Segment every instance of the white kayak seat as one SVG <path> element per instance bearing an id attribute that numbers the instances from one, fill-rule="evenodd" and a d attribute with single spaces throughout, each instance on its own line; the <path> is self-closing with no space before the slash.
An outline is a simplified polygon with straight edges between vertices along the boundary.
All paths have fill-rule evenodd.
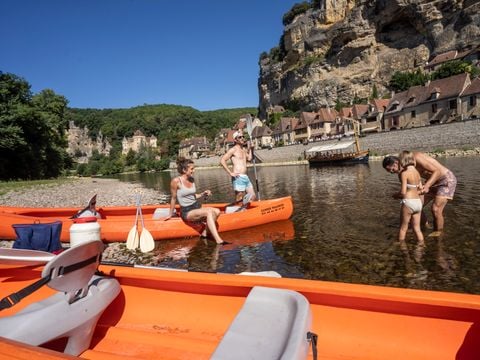
<path id="1" fill-rule="evenodd" d="M 225 209 L 225 214 L 235 213 L 236 212 L 240 212 L 246 210 L 246 209 L 241 206 L 227 206 Z"/>
<path id="2" fill-rule="evenodd" d="M 215 360 L 241 360 L 245 359 L 256 360 L 284 359 L 284 360 L 307 359 L 310 343 L 308 336 L 311 326 L 312 317 L 308 300 L 300 293 L 290 290 L 271 288 L 256 286 L 250 292 L 242 308 L 229 327 L 211 358 Z"/>
<path id="3" fill-rule="evenodd" d="M 152 219 L 157 220 L 163 218 L 164 218 L 170 215 L 170 208 L 156 208 L 152 216 Z"/>
<path id="4" fill-rule="evenodd" d="M 59 338 L 68 338 L 64 353 L 77 356 L 89 347 L 97 322 L 104 310 L 117 296 L 120 292 L 120 285 L 116 279 L 94 275 L 98 266 L 103 248 L 102 242 L 94 240 L 68 249 L 53 258 L 44 268 L 42 272 L 42 279 L 50 277 L 47 285 L 59 292 L 41 301 L 31 304 L 12 316 L 0 318 L 0 336 L 32 345 L 37 346 Z"/>

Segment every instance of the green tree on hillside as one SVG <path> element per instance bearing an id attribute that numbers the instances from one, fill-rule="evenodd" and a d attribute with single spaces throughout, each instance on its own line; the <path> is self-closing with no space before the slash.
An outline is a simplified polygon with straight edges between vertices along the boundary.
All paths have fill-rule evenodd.
<path id="1" fill-rule="evenodd" d="M 441 65 L 437 70 L 433 72 L 431 76 L 432 80 L 440 79 L 463 73 L 469 73 L 472 78 L 478 77 L 480 73 L 480 69 L 469 62 L 460 60 L 451 60 Z"/>
<path id="2" fill-rule="evenodd" d="M 294 4 L 292 8 L 286 13 L 283 16 L 283 25 L 286 26 L 290 24 L 295 18 L 296 16 L 301 14 L 304 13 L 311 8 L 311 4 L 307 1 L 303 1 L 305 2 Z"/>
<path id="3" fill-rule="evenodd" d="M 67 102 L 65 98 L 56 94 L 50 90 L 46 90 L 32 97 L 30 86 L 27 81 L 13 74 L 7 73 L 0 73 L 0 179 L 4 180 L 17 179 L 36 179 L 54 177 L 58 176 L 64 169 L 70 165 L 70 159 L 65 150 L 64 127 L 64 113 Z"/>
<path id="4" fill-rule="evenodd" d="M 413 86 L 421 85 L 425 85 L 429 78 L 428 74 L 422 73 L 420 69 L 413 72 L 404 72 L 396 71 L 393 75 L 389 83 L 389 87 L 393 90 L 397 92 L 401 92 L 406 90 Z"/>

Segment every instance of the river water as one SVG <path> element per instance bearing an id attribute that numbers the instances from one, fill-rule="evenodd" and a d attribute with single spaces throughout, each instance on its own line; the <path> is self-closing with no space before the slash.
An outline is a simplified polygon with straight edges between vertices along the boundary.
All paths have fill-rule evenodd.
<path id="1" fill-rule="evenodd" d="M 222 234 L 223 238 L 233 244 L 219 247 L 198 238 L 161 241 L 157 242 L 156 254 L 160 260 L 159 265 L 196 271 L 238 273 L 244 271 L 262 271 L 273 270 L 285 277 L 313 279 L 400 287 L 472 293 L 480 294 L 480 185 L 478 179 L 480 172 L 480 158 L 451 158 L 438 159 L 456 174 L 458 183 L 455 199 L 447 204 L 445 211 L 445 231 L 441 237 L 427 237 L 432 230 L 425 230 L 426 248 L 418 247 L 412 232 L 407 234 L 407 248 L 401 248 L 397 242 L 400 202 L 391 198 L 391 194 L 400 188 L 397 177 L 384 171 L 379 161 L 364 165 L 311 168 L 306 165 L 274 167 L 257 167 L 261 199 L 273 198 L 291 195 L 294 203 L 294 212 L 291 220 L 274 223 L 266 226 Z M 196 170 L 197 190 L 212 189 L 211 202 L 230 202 L 234 198 L 229 178 L 222 169 Z M 170 180 L 176 173 L 163 173 L 123 175 L 120 180 L 141 182 L 146 186 L 168 193 Z M 253 182 L 254 173 L 251 167 L 249 173 Z"/>

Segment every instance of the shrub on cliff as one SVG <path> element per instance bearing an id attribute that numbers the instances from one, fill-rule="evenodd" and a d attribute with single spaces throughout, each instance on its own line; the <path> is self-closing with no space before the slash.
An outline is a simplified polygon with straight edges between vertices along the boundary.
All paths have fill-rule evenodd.
<path id="1" fill-rule="evenodd" d="M 297 16 L 304 13 L 311 8 L 311 4 L 309 2 L 305 1 L 305 2 L 295 4 L 288 12 L 284 14 L 283 19 L 283 25 L 286 26 L 290 24 L 295 18 Z"/>

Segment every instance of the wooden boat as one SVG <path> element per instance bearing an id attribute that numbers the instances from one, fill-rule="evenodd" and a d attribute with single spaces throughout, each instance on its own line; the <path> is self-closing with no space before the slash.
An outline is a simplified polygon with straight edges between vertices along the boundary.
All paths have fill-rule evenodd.
<path id="1" fill-rule="evenodd" d="M 283 337 L 277 336 L 276 330 L 285 324 L 280 322 L 290 315 L 295 320 L 303 315 L 295 312 L 279 311 L 268 302 L 277 300 L 278 296 L 262 298 L 266 305 L 251 300 L 258 294 L 251 290 L 259 288 L 294 292 L 308 301 L 307 306 L 311 319 L 310 332 L 318 335 L 317 344 L 318 359 L 458 359 L 478 359 L 478 344 L 480 340 L 480 296 L 476 295 L 417 290 L 295 279 L 172 271 L 160 269 L 113 266 L 100 266 L 100 271 L 114 278 L 107 281 L 120 283 L 119 293 L 106 308 L 93 329 L 93 338 L 76 356 L 86 359 L 218 359 L 218 349 L 227 344 L 230 351 L 229 359 L 240 359 L 249 354 L 249 344 L 241 342 L 254 335 L 259 337 L 254 354 L 259 354 L 281 344 Z M 0 359 L 11 359 L 14 353 L 16 359 L 55 359 L 76 358 L 59 352 L 65 347 L 65 341 L 51 341 L 44 347 L 26 345 L 15 340 L 0 338 Z M 0 299 L 20 289 L 40 278 L 42 268 L 0 265 Z M 0 323 L 55 292 L 51 288 L 43 287 L 16 305 L 0 312 Z M 285 338 L 298 336 L 296 321 L 286 322 Z M 269 333 L 257 335 L 256 328 L 260 331 L 270 324 L 274 327 Z M 313 352 L 308 341 L 304 339 L 308 358 L 313 359 Z M 259 311 L 253 316 L 243 317 L 245 308 Z M 37 326 L 36 322 L 30 322 L 28 326 Z M 252 355 L 251 359 L 266 358 Z"/>
<path id="2" fill-rule="evenodd" d="M 306 158 L 309 162 L 310 165 L 345 164 L 353 164 L 368 163 L 369 157 L 369 151 L 362 151 L 356 146 L 354 141 L 342 141 L 334 144 L 315 146 L 306 151 Z M 354 145 L 356 149 L 352 149 Z"/>
<path id="3" fill-rule="evenodd" d="M 245 210 L 240 212 L 225 213 L 228 203 L 203 205 L 219 208 L 222 212 L 218 219 L 219 231 L 223 232 L 242 229 L 277 221 L 289 219 L 293 211 L 293 204 L 290 196 L 281 198 L 251 202 Z M 69 230 L 73 222 L 72 215 L 78 212 L 79 208 L 32 208 L 10 207 L 0 207 L 0 239 L 15 239 L 16 235 L 12 227 L 13 224 L 28 224 L 36 222 L 45 223 L 61 220 L 63 224 L 61 235 L 61 241 L 68 242 L 70 238 Z M 155 211 L 168 209 L 169 205 L 162 205 L 156 206 L 150 205 L 141 207 L 145 222 L 145 228 L 149 230 L 155 240 L 159 240 L 194 236 L 198 236 L 202 226 L 186 223 L 179 217 L 172 218 L 167 221 L 162 217 L 154 218 Z M 129 231 L 135 223 L 136 208 L 132 206 L 123 206 L 121 207 L 101 207 L 96 210 L 102 215 L 98 221 L 101 229 L 101 240 L 107 242 L 125 242 Z"/>
<path id="4" fill-rule="evenodd" d="M 354 140 L 340 141 L 324 145 L 314 146 L 305 152 L 305 156 L 311 166 L 321 165 L 333 165 L 337 164 L 341 165 L 346 164 L 355 164 L 368 163 L 369 157 L 369 150 L 361 150 L 358 135 L 358 122 L 354 122 Z"/>

